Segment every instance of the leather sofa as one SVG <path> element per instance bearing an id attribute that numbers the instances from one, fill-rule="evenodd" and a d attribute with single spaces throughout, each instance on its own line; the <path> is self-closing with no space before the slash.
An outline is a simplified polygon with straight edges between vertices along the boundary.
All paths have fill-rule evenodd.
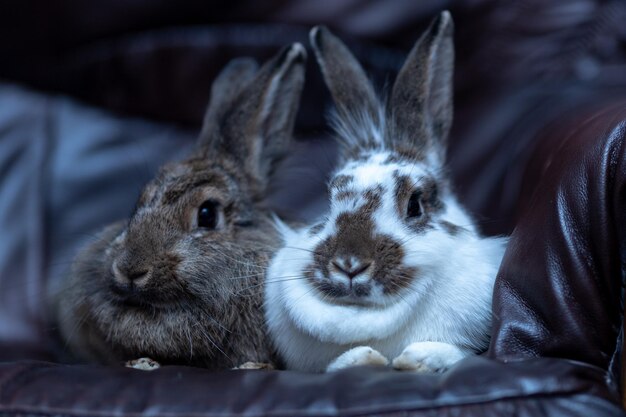
<path id="1" fill-rule="evenodd" d="M 421 375 L 366 368 L 351 369 L 332 374 L 307 374 L 285 371 L 207 371 L 199 368 L 166 366 L 154 372 L 74 363 L 59 338 L 46 301 L 68 269 L 73 253 L 103 225 L 129 215 L 141 187 L 165 160 L 183 157 L 193 142 L 214 75 L 232 57 L 246 55 L 262 60 L 290 41 L 306 42 L 307 27 L 324 22 L 343 36 L 380 85 L 393 74 L 417 35 L 441 5 L 435 2 L 333 1 L 269 2 L 133 1 L 51 2 L 30 0 L 0 6 L 0 324 L 0 415 L 49 416 L 306 416 L 345 415 L 426 416 L 432 415 L 621 416 L 623 412 L 623 288 L 626 260 L 626 33 L 623 28 L 626 6 L 622 1 L 447 1 L 457 26 L 456 116 L 448 158 L 458 194 L 487 234 L 511 234 L 511 239 L 495 284 L 492 343 L 485 354 L 465 360 L 443 375 Z M 329 102 L 316 67 L 310 63 L 293 153 L 276 176 L 271 204 L 284 215 L 308 220 L 324 209 L 324 179 L 334 162 L 334 149 L 323 116 Z M 297 184 L 284 176 L 298 167 Z"/>

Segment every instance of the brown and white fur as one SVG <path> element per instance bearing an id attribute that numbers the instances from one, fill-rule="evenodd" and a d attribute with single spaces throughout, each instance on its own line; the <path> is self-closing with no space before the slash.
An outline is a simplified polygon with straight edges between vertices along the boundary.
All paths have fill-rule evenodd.
<path id="1" fill-rule="evenodd" d="M 58 296 L 57 308 L 62 335 L 74 352 L 82 358 L 112 364 L 144 356 L 162 363 L 195 365 L 215 369 L 230 368 L 249 361 L 270 362 L 272 351 L 267 339 L 262 307 L 264 273 L 271 256 L 279 247 L 280 237 L 264 200 L 269 177 L 277 161 L 285 152 L 290 141 L 304 78 L 305 51 L 302 45 L 293 43 L 259 69 L 253 60 L 243 58 L 232 61 L 215 80 L 196 151 L 188 160 L 166 165 L 144 189 L 131 218 L 107 227 L 96 240 L 78 254 L 65 287 Z"/>
<path id="2" fill-rule="evenodd" d="M 343 146 L 342 161 L 329 184 L 330 212 L 316 224 L 296 230 L 281 223 L 284 246 L 273 259 L 268 270 L 265 297 L 266 318 L 271 336 L 288 369 L 311 371 L 334 370 L 362 364 L 385 365 L 391 360 L 394 368 L 430 372 L 442 372 L 462 358 L 485 349 L 489 341 L 492 288 L 505 246 L 505 239 L 480 237 L 469 216 L 454 196 L 443 168 L 446 140 L 452 119 L 453 27 L 449 12 L 443 12 L 416 43 L 397 78 L 386 107 L 379 101 L 362 68 L 341 41 L 321 26 L 311 31 L 311 42 L 323 74 L 337 107 L 336 129 Z"/>

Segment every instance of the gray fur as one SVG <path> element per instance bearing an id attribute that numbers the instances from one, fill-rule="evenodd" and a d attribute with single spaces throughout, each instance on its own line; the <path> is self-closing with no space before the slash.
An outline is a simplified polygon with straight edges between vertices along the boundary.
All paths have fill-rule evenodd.
<path id="1" fill-rule="evenodd" d="M 449 13 L 445 12 L 432 21 L 428 29 L 418 40 L 412 49 L 396 79 L 388 105 L 388 137 L 395 136 L 395 138 L 404 140 L 409 147 L 418 148 L 435 149 L 443 160 L 447 137 L 453 118 L 453 81 L 454 61 L 453 24 Z"/>
<path id="2" fill-rule="evenodd" d="M 199 137 L 199 145 L 209 147 L 213 138 L 217 138 L 212 134 L 215 127 L 224 116 L 224 114 L 232 104 L 232 102 L 239 94 L 252 80 L 258 69 L 258 65 L 254 59 L 248 58 L 237 58 L 230 61 L 214 81 L 212 85 L 210 103 L 205 115 L 203 123 L 203 128 Z"/>
<path id="3" fill-rule="evenodd" d="M 226 369 L 248 362 L 267 362 L 274 358 L 266 336 L 262 307 L 262 286 L 269 259 L 281 243 L 270 214 L 262 203 L 265 187 L 272 168 L 288 144 L 304 79 L 304 48 L 297 44 L 286 48 L 253 75 L 255 65 L 249 60 L 238 60 L 228 66 L 216 81 L 196 152 L 188 160 L 164 166 L 156 178 L 145 187 L 131 220 L 106 227 L 95 241 L 79 253 L 57 303 L 61 331 L 68 344 L 78 356 L 103 363 L 113 364 L 140 357 L 149 357 L 162 363 L 198 365 L 212 369 Z M 197 228 L 197 209 L 207 200 L 218 202 L 219 222 L 215 229 Z"/>
<path id="4" fill-rule="evenodd" d="M 293 46 L 285 48 L 261 68 L 253 81 L 245 88 L 246 94 L 241 94 L 236 97 L 232 106 L 225 112 L 223 118 L 211 128 L 203 129 L 211 137 L 209 150 L 216 149 L 233 157 L 241 164 L 251 186 L 252 196 L 262 196 L 267 185 L 267 179 L 271 174 L 276 161 L 283 156 L 290 138 L 294 123 L 304 76 L 303 71 L 292 71 L 293 67 L 301 67 L 306 58 L 306 51 L 299 43 Z M 228 142 L 222 139 L 228 137 Z"/>
<path id="5" fill-rule="evenodd" d="M 324 26 L 319 26 L 312 29 L 310 33 L 310 41 L 315 53 L 320 68 L 337 108 L 337 117 L 335 121 L 335 127 L 350 146 L 352 141 L 357 140 L 361 147 L 374 148 L 380 144 L 381 137 L 378 137 L 376 127 L 382 127 L 384 115 L 382 114 L 378 99 L 373 86 L 359 63 L 345 45 Z M 374 129 L 362 129 L 365 127 L 374 127 Z"/>
<path id="6" fill-rule="evenodd" d="M 429 27 L 416 43 L 398 75 L 386 106 L 381 103 L 363 69 L 344 44 L 324 27 L 316 27 L 311 32 L 311 42 L 323 75 L 337 108 L 337 116 L 333 122 L 339 136 L 347 146 L 344 156 L 356 160 L 364 151 L 389 149 L 396 151 L 399 156 L 411 159 L 424 160 L 433 150 L 443 162 L 447 137 L 452 121 L 453 110 L 452 101 L 452 81 L 454 61 L 453 36 L 453 25 L 449 12 L 443 12 Z"/>

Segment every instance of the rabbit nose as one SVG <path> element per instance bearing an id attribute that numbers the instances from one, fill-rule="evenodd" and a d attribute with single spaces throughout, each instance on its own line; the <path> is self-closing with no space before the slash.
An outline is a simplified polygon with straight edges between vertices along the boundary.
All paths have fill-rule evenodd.
<path id="1" fill-rule="evenodd" d="M 125 285 L 133 283 L 136 286 L 142 286 L 146 284 L 151 276 L 152 269 L 150 268 L 138 266 L 136 267 L 121 265 L 120 266 L 117 260 L 112 263 L 113 279 L 119 284 Z"/>
<path id="2" fill-rule="evenodd" d="M 338 258 L 331 262 L 334 267 L 341 273 L 348 277 L 351 280 L 357 276 L 365 272 L 370 266 L 372 262 L 361 262 L 353 260 L 349 260 Z"/>

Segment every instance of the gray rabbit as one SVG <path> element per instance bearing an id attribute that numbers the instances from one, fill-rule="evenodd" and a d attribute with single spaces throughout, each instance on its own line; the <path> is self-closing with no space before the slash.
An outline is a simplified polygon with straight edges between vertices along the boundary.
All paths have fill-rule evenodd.
<path id="1" fill-rule="evenodd" d="M 273 356 L 266 335 L 262 306 L 264 273 L 270 258 L 280 245 L 280 236 L 264 203 L 268 180 L 276 163 L 285 152 L 290 141 L 304 79 L 305 49 L 299 44 L 293 44 L 283 50 L 259 69 L 252 59 L 235 59 L 224 69 L 213 84 L 210 102 L 195 152 L 186 161 L 165 165 L 143 191 L 131 219 L 113 224 L 103 230 L 95 241 L 78 253 L 67 281 L 57 297 L 57 313 L 63 338 L 76 354 L 85 359 L 112 364 L 144 356 L 163 363 L 196 365 L 213 369 L 226 369 L 248 362 L 270 362 Z"/>

